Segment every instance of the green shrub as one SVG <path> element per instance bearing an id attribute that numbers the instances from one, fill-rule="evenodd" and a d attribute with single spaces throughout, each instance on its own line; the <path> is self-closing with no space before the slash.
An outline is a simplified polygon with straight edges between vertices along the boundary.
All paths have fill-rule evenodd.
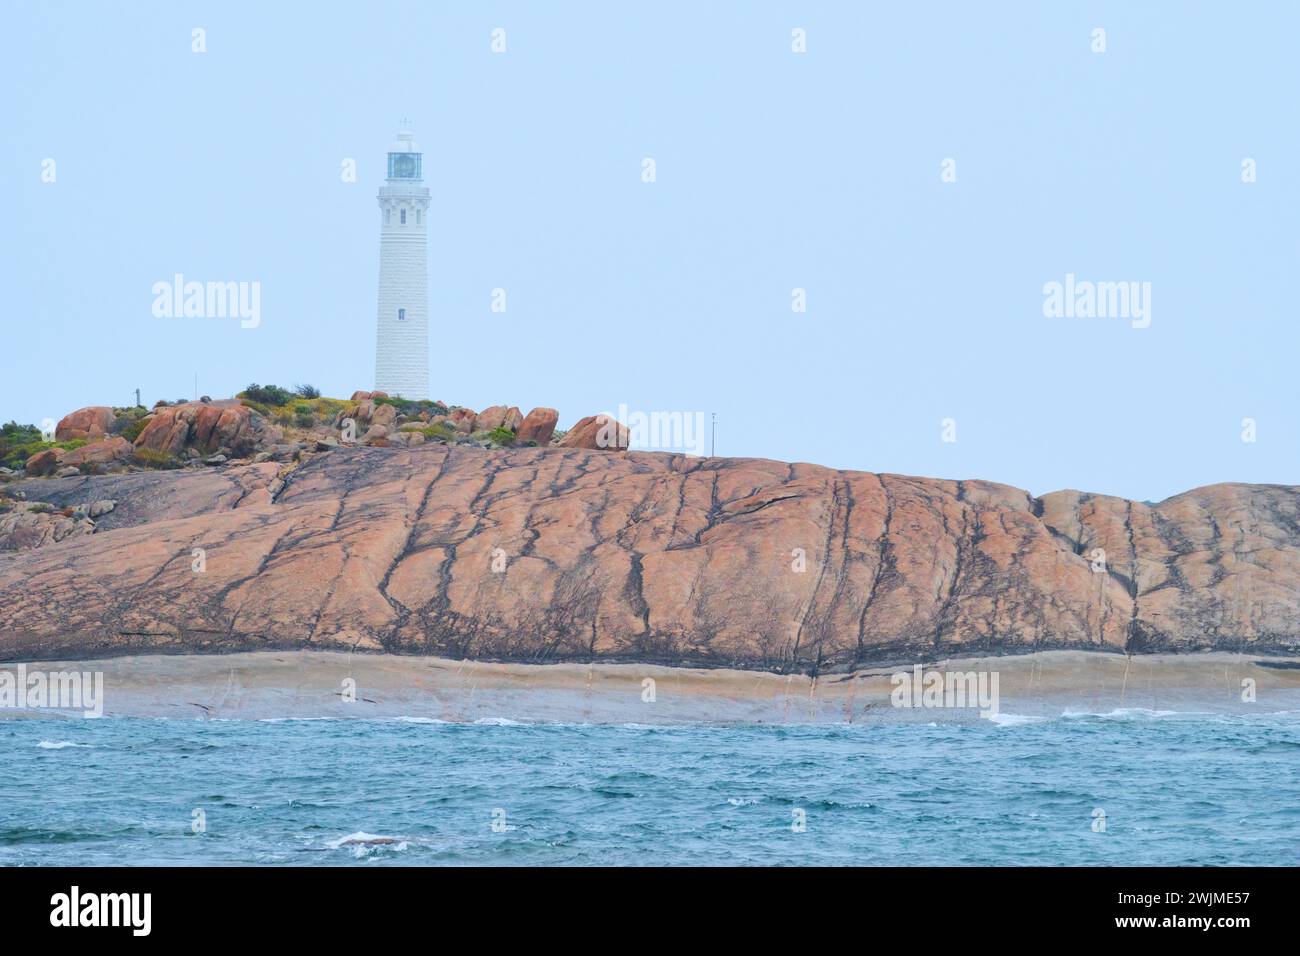
<path id="1" fill-rule="evenodd" d="M 42 439 L 42 433 L 36 425 L 19 425 L 16 421 L 12 421 L 0 426 L 0 441 L 12 444 L 38 441 Z"/>
<path id="2" fill-rule="evenodd" d="M 132 461 L 139 466 L 162 470 L 169 470 L 179 468 L 181 463 L 173 456 L 163 451 L 147 448 L 136 448 L 132 456 Z"/>
<path id="3" fill-rule="evenodd" d="M 290 391 L 275 385 L 261 386 L 257 384 L 251 384 L 242 392 L 237 395 L 238 398 L 247 399 L 262 405 L 279 407 L 287 404 L 294 396 Z"/>
<path id="4" fill-rule="evenodd" d="M 146 426 L 145 417 L 150 413 L 142 405 L 132 407 L 113 407 L 114 421 L 110 429 L 110 434 L 121 437 L 128 441 L 133 443 Z"/>
<path id="5" fill-rule="evenodd" d="M 453 440 L 458 434 L 456 430 L 445 423 L 437 423 L 424 428 L 414 430 L 421 434 L 427 439 L 432 439 Z"/>
<path id="6" fill-rule="evenodd" d="M 121 437 L 133 444 L 137 438 L 147 425 L 142 416 L 129 421 L 116 433 Z"/>
<path id="7" fill-rule="evenodd" d="M 409 417 L 414 417 L 426 411 L 430 415 L 447 415 L 448 407 L 439 401 L 431 400 L 409 400 L 398 397 L 389 397 L 375 400 L 376 405 L 390 405 Z"/>
<path id="8" fill-rule="evenodd" d="M 351 404 L 349 401 L 325 397 L 321 397 L 311 401 L 311 404 L 321 418 L 331 418 L 339 411 Z"/>
<path id="9" fill-rule="evenodd" d="M 53 512 L 53 508 L 50 504 L 43 502 L 38 502 L 29 504 L 28 511 L 32 513 L 48 514 Z"/>
<path id="10" fill-rule="evenodd" d="M 0 426 L 0 466 L 15 469 L 22 468 L 27 458 L 46 447 L 50 446 L 44 441 L 40 429 L 33 425 L 20 425 L 13 421 Z"/>
<path id="11" fill-rule="evenodd" d="M 15 469 L 21 469 L 32 455 L 50 448 L 59 448 L 65 450 L 74 450 L 88 443 L 83 439 L 79 439 L 59 442 L 41 440 L 40 431 L 32 426 L 25 427 L 35 429 L 36 439 L 10 445 L 0 436 L 0 466 Z M 32 432 L 16 431 L 15 434 L 30 435 Z M 21 430 L 24 426 L 18 426 Z"/>
<path id="12" fill-rule="evenodd" d="M 495 444 L 505 446 L 512 446 L 515 442 L 515 433 L 509 429 L 504 427 L 499 427 L 490 431 L 487 435 L 487 440 Z"/>

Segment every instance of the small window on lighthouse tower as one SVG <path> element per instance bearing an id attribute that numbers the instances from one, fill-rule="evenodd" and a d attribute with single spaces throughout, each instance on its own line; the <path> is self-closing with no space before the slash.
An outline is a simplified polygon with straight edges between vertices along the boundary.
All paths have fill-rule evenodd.
<path id="1" fill-rule="evenodd" d="M 406 222 L 407 217 L 406 214 L 406 210 L 402 209 L 400 213 L 400 223 L 404 225 Z"/>
<path id="2" fill-rule="evenodd" d="M 398 321 L 405 321 L 406 317 L 406 310 L 403 308 L 398 308 Z"/>

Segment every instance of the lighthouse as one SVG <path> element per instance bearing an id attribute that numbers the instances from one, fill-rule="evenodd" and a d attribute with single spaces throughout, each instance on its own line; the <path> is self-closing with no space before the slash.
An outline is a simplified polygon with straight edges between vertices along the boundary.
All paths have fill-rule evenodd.
<path id="1" fill-rule="evenodd" d="M 422 183 L 422 154 L 412 140 L 412 132 L 403 128 L 387 154 L 387 176 L 377 195 L 381 213 L 375 389 L 408 399 L 429 398 L 427 237 L 429 190 Z"/>

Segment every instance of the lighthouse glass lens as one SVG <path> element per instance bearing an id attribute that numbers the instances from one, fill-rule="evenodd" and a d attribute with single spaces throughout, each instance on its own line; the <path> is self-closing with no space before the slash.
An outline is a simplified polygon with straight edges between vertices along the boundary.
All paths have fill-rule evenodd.
<path id="1" fill-rule="evenodd" d="M 419 179 L 421 174 L 421 158 L 419 154 L 390 153 L 388 159 L 388 179 Z"/>

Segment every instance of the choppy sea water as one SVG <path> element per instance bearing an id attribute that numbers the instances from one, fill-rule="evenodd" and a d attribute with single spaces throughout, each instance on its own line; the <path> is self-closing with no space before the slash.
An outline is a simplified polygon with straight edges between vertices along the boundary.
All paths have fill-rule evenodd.
<path id="1" fill-rule="evenodd" d="M 580 865 L 617 864 L 1295 865 L 1300 862 L 1300 712 L 1236 716 L 1125 710 L 1025 720 L 857 725 L 661 727 L 384 720 L 9 720 L 0 722 L 0 864 Z"/>

